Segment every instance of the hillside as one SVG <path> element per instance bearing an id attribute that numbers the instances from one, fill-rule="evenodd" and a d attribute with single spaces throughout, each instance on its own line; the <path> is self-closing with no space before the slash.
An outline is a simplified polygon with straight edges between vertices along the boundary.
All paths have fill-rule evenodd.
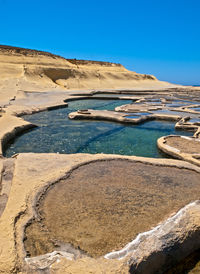
<path id="1" fill-rule="evenodd" d="M 136 88 L 145 88 L 164 87 L 170 85 L 167 83 L 159 81 L 153 76 L 144 74 L 139 74 L 128 70 L 120 64 L 105 62 L 70 59 L 66 59 L 60 56 L 46 52 L 21 48 L 8 46 L 0 45 L 0 99 L 1 101 L 14 96 L 19 95 L 21 90 L 36 91 L 41 91 L 59 89 L 59 90 L 76 89 L 83 89 Z"/>

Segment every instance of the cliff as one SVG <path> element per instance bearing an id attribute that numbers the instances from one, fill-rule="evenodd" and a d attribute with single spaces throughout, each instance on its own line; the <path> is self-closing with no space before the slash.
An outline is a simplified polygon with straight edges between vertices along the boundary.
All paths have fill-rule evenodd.
<path id="1" fill-rule="evenodd" d="M 111 63 L 109 62 L 91 61 L 71 59 L 66 59 L 60 56 L 46 52 L 21 48 L 0 45 L 0 73 L 1 77 L 0 82 L 0 100 L 7 99 L 8 95 L 12 97 L 19 93 L 20 90 L 39 91 L 58 89 L 86 89 L 129 88 L 147 87 L 152 88 L 156 86 L 162 87 L 167 85 L 168 83 L 158 81 L 154 76 L 143 74 L 139 74 L 128 70 L 120 64 Z"/>

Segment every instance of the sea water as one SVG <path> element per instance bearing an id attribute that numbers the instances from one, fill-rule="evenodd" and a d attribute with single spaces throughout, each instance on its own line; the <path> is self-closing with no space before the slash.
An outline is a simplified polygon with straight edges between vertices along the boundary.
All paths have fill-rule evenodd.
<path id="1" fill-rule="evenodd" d="M 72 153 L 90 153 L 94 154 L 99 153 L 113 154 L 130 155 L 134 155 L 148 157 L 163 157 L 163 154 L 157 149 L 156 142 L 159 137 L 170 134 L 185 135 L 193 135 L 191 132 L 175 130 L 173 122 L 155 121 L 150 121 L 137 125 L 128 125 L 105 121 L 83 120 L 72 120 L 68 119 L 68 114 L 79 109 L 86 109 L 113 110 L 118 106 L 125 104 L 130 104 L 132 100 L 90 100 L 80 100 L 69 102 L 68 107 L 54 110 L 37 113 L 30 115 L 23 116 L 24 119 L 39 126 L 31 130 L 30 130 L 19 136 L 7 145 L 4 155 L 9 157 L 17 153 L 27 152 L 44 153 L 63 153 L 67 154 Z"/>

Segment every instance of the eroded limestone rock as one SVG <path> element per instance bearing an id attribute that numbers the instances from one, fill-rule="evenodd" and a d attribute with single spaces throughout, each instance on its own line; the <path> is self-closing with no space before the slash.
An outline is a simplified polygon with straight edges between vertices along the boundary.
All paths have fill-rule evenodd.
<path id="1" fill-rule="evenodd" d="M 140 236 L 132 247 L 132 252 L 129 259 L 130 269 L 130 273 L 141 273 L 145 274 L 158 273 L 163 273 L 176 264 L 198 249 L 200 245 L 200 201 L 196 201 L 181 209 L 178 213 L 159 226 L 148 232 Z"/>

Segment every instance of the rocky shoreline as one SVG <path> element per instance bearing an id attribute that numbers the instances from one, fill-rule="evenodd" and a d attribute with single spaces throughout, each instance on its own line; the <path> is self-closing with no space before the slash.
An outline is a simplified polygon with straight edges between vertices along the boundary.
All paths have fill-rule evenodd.
<path id="1" fill-rule="evenodd" d="M 4 72 L 0 87 L 0 133 L 1 145 L 0 152 L 1 156 L 0 163 L 1 184 L 0 193 L 0 269 L 1 273 L 40 273 L 44 271 L 50 273 L 165 273 L 199 249 L 200 215 L 198 185 L 200 173 L 198 153 L 193 152 L 198 151 L 199 129 L 199 124 L 184 118 L 187 114 L 193 120 L 193 115 L 197 115 L 199 88 L 179 87 L 160 82 L 153 78 L 128 72 L 120 65 L 95 62 L 73 62 L 59 57 L 32 52 L 24 57 L 22 52 L 15 48 L 14 53 L 9 50 L 0 54 L 1 65 L 0 70 Z M 120 172 L 122 179 L 135 167 L 139 173 L 138 166 L 142 166 L 141 170 L 147 170 L 143 180 L 141 174 L 134 177 L 144 185 L 152 179 L 153 174 L 157 174 L 155 185 L 163 173 L 163 188 L 154 199 L 147 196 L 156 194 L 156 188 L 144 195 L 144 189 L 139 192 L 139 187 L 125 196 L 127 189 L 131 189 L 132 185 L 126 188 L 120 186 L 122 199 L 136 195 L 130 202 L 129 206 L 134 201 L 141 195 L 144 208 L 138 223 L 153 206 L 159 208 L 165 202 L 165 208 L 169 210 L 157 219 L 153 209 L 149 214 L 152 223 L 146 219 L 148 226 L 141 227 L 127 239 L 117 246 L 93 258 L 81 250 L 77 251 L 78 243 L 74 248 L 73 243 L 66 251 L 66 245 L 58 246 L 61 250 L 49 250 L 46 254 L 30 257 L 25 247 L 27 239 L 26 230 L 27 226 L 38 220 L 43 227 L 41 220 L 37 218 L 37 210 L 40 206 L 39 199 L 41 195 L 46 199 L 47 190 L 50 186 L 57 185 L 69 174 L 75 175 L 75 170 L 92 163 L 98 165 L 91 169 L 98 173 L 99 162 L 106 164 L 101 173 L 109 177 L 105 172 L 118 176 L 119 166 L 108 172 L 109 164 L 113 161 L 131 162 L 132 167 L 124 174 Z M 7 142 L 34 125 L 23 120 L 23 115 L 67 106 L 67 101 L 88 98 L 98 96 L 103 94 L 107 96 L 115 94 L 124 98 L 131 98 L 136 102 L 126 107 L 121 107 L 114 112 L 88 110 L 70 115 L 76 118 L 108 119 L 127 123 L 144 122 L 149 119 L 169 119 L 177 122 L 175 126 L 186 130 L 191 130 L 195 133 L 193 138 L 185 139 L 181 137 L 166 136 L 158 140 L 158 147 L 166 153 L 182 160 L 146 158 L 131 156 L 110 155 L 98 154 L 94 155 L 86 154 L 67 154 L 21 153 L 7 159 L 3 155 Z M 174 107 L 170 114 L 157 114 L 153 111 L 167 110 L 167 105 L 174 100 L 193 101 L 192 105 L 186 103 L 182 106 Z M 91 79 L 100 68 L 101 72 L 96 77 L 108 77 L 98 88 Z M 127 113 L 136 113 L 142 111 L 149 112 L 149 117 L 127 118 Z M 121 82 L 116 82 L 116 87 L 109 80 L 110 72 L 113 77 L 117 75 L 121 77 Z M 125 202 L 120 202 L 128 208 L 124 218 L 130 216 L 132 211 Z M 171 178 L 173 172 L 180 175 L 180 183 Z M 62 77 L 66 74 L 66 70 L 71 73 L 71 80 Z M 125 86 L 125 82 L 130 74 L 133 79 Z M 165 198 L 170 196 L 172 201 L 168 206 Z M 105 189 L 108 189 L 110 179 L 106 179 Z M 99 177 L 94 174 L 91 180 L 94 182 Z M 129 225 L 122 222 L 121 230 Z M 80 74 L 80 70 L 84 79 L 80 84 Z M 14 69 L 15 73 L 9 71 L 11 65 Z M 177 201 L 176 206 L 172 207 L 173 201 Z M 94 201 L 101 201 L 103 195 Z M 169 196 L 162 194 L 168 190 Z M 62 207 L 58 198 L 58 208 Z M 172 195 L 179 194 L 179 199 Z M 77 185 L 76 193 L 81 186 Z M 52 79 L 53 74 L 58 79 Z M 55 224 L 50 220 L 51 225 Z M 135 84 L 134 88 L 129 88 Z M 50 212 L 54 212 L 51 207 Z"/>

